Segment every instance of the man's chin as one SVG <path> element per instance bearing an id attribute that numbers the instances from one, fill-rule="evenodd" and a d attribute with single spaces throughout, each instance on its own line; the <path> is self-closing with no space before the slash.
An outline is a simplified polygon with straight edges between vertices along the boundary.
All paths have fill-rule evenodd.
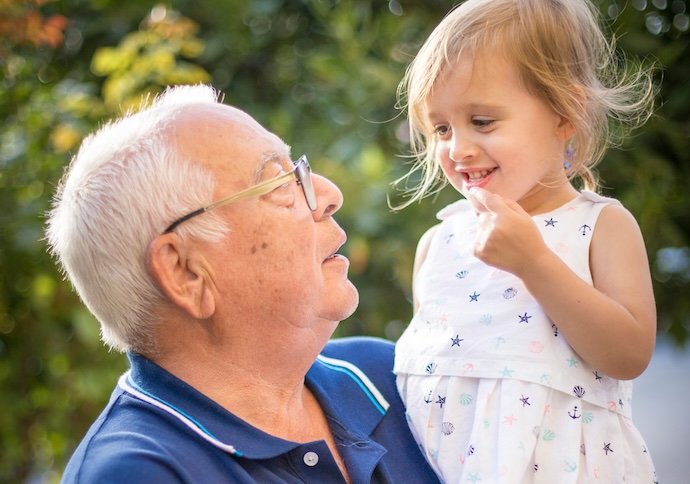
<path id="1" fill-rule="evenodd" d="M 336 300 L 335 305 L 332 311 L 332 318 L 327 318 L 334 321 L 341 321 L 346 319 L 354 313 L 359 304 L 359 293 L 352 283 L 348 279 L 347 286 L 341 289 L 343 294 Z"/>

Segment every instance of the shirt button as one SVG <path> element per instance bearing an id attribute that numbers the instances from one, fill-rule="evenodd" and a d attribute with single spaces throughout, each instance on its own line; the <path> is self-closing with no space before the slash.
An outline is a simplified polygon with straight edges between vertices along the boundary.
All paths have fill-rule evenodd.
<path id="1" fill-rule="evenodd" d="M 306 465 L 310 467 L 314 466 L 318 463 L 319 457 L 315 452 L 310 451 L 304 454 L 303 460 Z"/>

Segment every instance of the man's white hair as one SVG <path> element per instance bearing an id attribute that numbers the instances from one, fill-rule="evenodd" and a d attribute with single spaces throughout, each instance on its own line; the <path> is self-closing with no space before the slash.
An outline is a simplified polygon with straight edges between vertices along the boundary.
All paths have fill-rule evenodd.
<path id="1" fill-rule="evenodd" d="M 162 323 L 152 311 L 166 300 L 147 272 L 146 259 L 148 246 L 172 221 L 189 212 L 210 203 L 216 182 L 214 175 L 195 160 L 183 159 L 169 137 L 169 128 L 184 111 L 196 104 L 214 104 L 219 102 L 217 92 L 207 85 L 170 87 L 139 113 L 129 113 L 117 120 L 109 122 L 84 140 L 78 152 L 72 159 L 57 189 L 47 223 L 46 236 L 51 254 L 57 258 L 63 272 L 69 279 L 84 303 L 100 322 L 103 341 L 117 351 L 156 351 L 152 336 L 154 327 Z M 176 232 L 182 236 L 218 241 L 228 230 L 216 214 L 210 213 L 181 225 Z"/>

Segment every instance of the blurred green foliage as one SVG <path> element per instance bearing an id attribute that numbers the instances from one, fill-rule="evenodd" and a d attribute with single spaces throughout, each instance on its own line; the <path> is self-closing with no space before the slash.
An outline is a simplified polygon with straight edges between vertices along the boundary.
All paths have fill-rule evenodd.
<path id="1" fill-rule="evenodd" d="M 100 343 L 97 322 L 84 309 L 47 254 L 43 237 L 44 215 L 57 180 L 83 137 L 105 120 L 139 104 L 140 94 L 160 92 L 167 84 L 209 82 L 225 93 L 225 102 L 243 108 L 293 146 L 293 153 L 309 153 L 314 169 L 336 181 L 345 195 L 345 204 L 337 217 L 350 236 L 345 249 L 352 263 L 350 276 L 360 291 L 361 303 L 357 312 L 340 326 L 336 335 L 369 334 L 396 339 L 411 315 L 410 294 L 412 260 L 417 239 L 435 221 L 435 212 L 457 196 L 450 188 L 397 214 L 388 210 L 387 197 L 399 200 L 389 184 L 407 170 L 404 120 L 395 106 L 395 91 L 404 69 L 430 31 L 454 3 L 449 1 L 300 0 L 172 0 L 164 5 L 152 1 L 88 0 L 0 0 L 0 241 L 0 482 L 56 481 L 67 459 L 106 401 L 118 375 L 127 368 L 125 357 L 107 352 Z M 619 198 L 637 217 L 644 233 L 655 280 L 660 332 L 669 333 L 680 346 L 687 341 L 690 316 L 688 285 L 690 278 L 690 92 L 686 85 L 690 70 L 687 0 L 599 1 L 625 52 L 659 64 L 660 104 L 658 115 L 619 150 L 611 151 L 599 168 L 606 194 Z"/>

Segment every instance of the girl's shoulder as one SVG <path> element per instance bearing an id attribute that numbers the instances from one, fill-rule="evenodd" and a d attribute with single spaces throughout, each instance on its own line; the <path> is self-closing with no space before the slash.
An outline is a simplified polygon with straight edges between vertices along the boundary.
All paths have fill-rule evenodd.
<path id="1" fill-rule="evenodd" d="M 588 190 L 582 190 L 580 193 L 580 197 L 576 198 L 576 200 L 581 199 L 581 200 L 596 203 L 613 204 L 622 206 L 622 204 L 616 199 L 598 194 L 592 191 Z"/>

